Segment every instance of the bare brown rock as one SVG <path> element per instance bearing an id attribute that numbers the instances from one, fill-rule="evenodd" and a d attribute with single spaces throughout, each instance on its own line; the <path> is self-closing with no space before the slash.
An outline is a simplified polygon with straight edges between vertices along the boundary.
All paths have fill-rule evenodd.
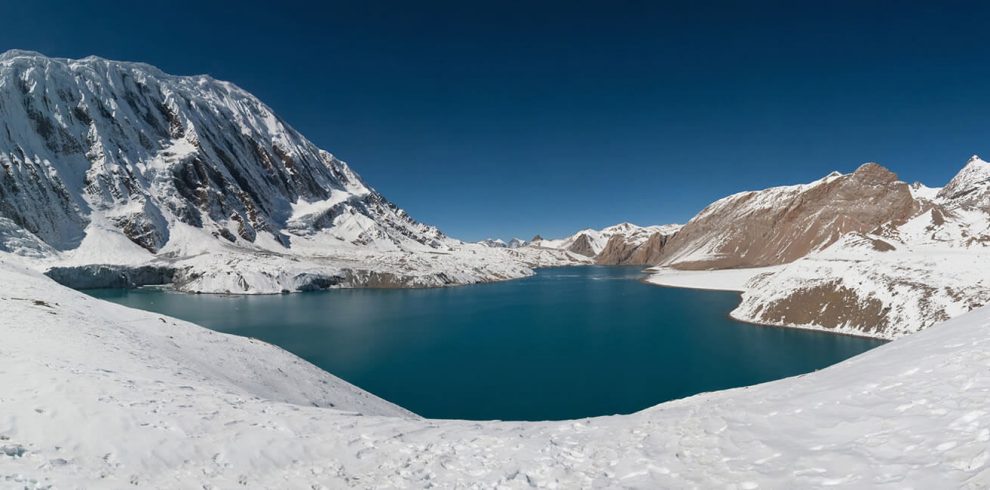
<path id="1" fill-rule="evenodd" d="M 808 185 L 782 187 L 737 194 L 713 203 L 682 228 L 663 248 L 660 264 L 683 269 L 708 269 L 769 266 L 791 262 L 833 243 L 842 235 L 852 232 L 868 232 L 888 223 L 900 223 L 914 215 L 919 208 L 906 183 L 899 181 L 896 175 L 878 164 L 868 162 L 849 175 L 834 174 Z"/>
<path id="2" fill-rule="evenodd" d="M 816 325 L 832 329 L 846 325 L 869 326 L 862 329 L 866 334 L 881 332 L 887 329 L 885 305 L 875 298 L 861 300 L 852 290 L 833 282 L 793 292 L 790 296 L 782 300 L 768 304 L 757 314 L 763 322 L 778 325 Z"/>
<path id="3" fill-rule="evenodd" d="M 595 259 L 596 264 L 609 265 L 617 265 L 626 264 L 628 260 L 639 245 L 632 243 L 627 240 L 625 235 L 619 234 L 611 237 L 608 241 L 603 249 Z"/>
<path id="4" fill-rule="evenodd" d="M 655 265 L 660 262 L 664 248 L 674 234 L 669 234 L 655 233 L 644 243 L 636 249 L 626 263 L 638 265 Z"/>
<path id="5" fill-rule="evenodd" d="M 654 265 L 660 262 L 664 248 L 674 233 L 667 234 L 655 232 L 646 241 L 639 243 L 630 242 L 625 235 L 616 235 L 610 238 L 602 252 L 595 258 L 595 263 L 606 265 Z"/>
<path id="6" fill-rule="evenodd" d="M 587 234 L 582 233 L 567 249 L 568 251 L 588 257 L 595 257 L 595 251 L 592 243 Z"/>

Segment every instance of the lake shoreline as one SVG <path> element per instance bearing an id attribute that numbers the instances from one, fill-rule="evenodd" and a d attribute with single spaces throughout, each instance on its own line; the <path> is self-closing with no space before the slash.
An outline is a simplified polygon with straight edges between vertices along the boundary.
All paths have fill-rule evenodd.
<path id="1" fill-rule="evenodd" d="M 838 331 L 820 326 L 762 323 L 731 315 L 735 308 L 726 314 L 730 319 L 756 327 L 791 329 L 829 333 L 835 335 L 874 340 L 889 343 L 891 339 L 856 333 Z M 656 272 L 651 273 L 649 267 L 643 271 L 647 276 L 639 281 L 646 285 L 663 288 L 734 292 L 739 293 L 741 303 L 745 288 L 726 285 L 709 287 L 700 287 L 688 284 L 677 284 L 670 282 L 656 282 L 649 280 L 658 276 Z M 779 270 L 781 266 L 774 266 L 765 268 L 743 269 L 728 269 L 705 271 L 676 271 L 680 273 L 689 274 L 695 278 L 717 276 L 728 272 L 745 271 L 752 274 L 750 278 L 758 274 L 767 273 Z"/>

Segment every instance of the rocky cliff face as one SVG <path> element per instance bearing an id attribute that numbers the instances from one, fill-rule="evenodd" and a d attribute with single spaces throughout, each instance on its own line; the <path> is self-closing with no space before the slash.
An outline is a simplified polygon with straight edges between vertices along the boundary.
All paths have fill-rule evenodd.
<path id="1" fill-rule="evenodd" d="M 0 55 L 0 217 L 28 232 L 46 245 L 61 251 L 78 248 L 93 222 L 113 228 L 144 249 L 157 254 L 171 241 L 177 223 L 200 229 L 215 239 L 249 246 L 263 236 L 287 249 L 294 237 L 324 230 L 351 228 L 337 237 L 357 245 L 374 244 L 399 249 L 412 242 L 433 249 L 445 249 L 444 236 L 434 228 L 417 223 L 366 184 L 347 165 L 305 139 L 256 98 L 232 84 L 205 76 L 175 77 L 145 64 L 117 62 L 93 57 L 80 60 L 50 58 L 31 52 L 11 51 Z M 0 226 L 0 250 L 13 251 L 14 233 Z"/>
<path id="2" fill-rule="evenodd" d="M 846 175 L 835 173 L 810 184 L 772 188 L 767 190 L 741 193 L 717 201 L 706 208 L 687 224 L 665 245 L 660 264 L 683 269 L 705 269 L 767 266 L 791 262 L 830 245 L 846 233 L 871 231 L 884 224 L 904 222 L 919 209 L 908 185 L 898 180 L 895 174 L 877 164 L 869 163 Z"/>
<path id="3" fill-rule="evenodd" d="M 594 257 L 597 253 L 591 239 L 588 234 L 582 233 L 565 249 L 571 252 L 588 257 Z"/>
<path id="4" fill-rule="evenodd" d="M 661 262 L 666 245 L 678 230 L 674 229 L 666 232 L 658 231 L 654 232 L 644 241 L 635 237 L 628 237 L 624 235 L 616 235 L 610 238 L 605 247 L 599 255 L 595 257 L 595 262 L 604 265 L 655 265 Z"/>

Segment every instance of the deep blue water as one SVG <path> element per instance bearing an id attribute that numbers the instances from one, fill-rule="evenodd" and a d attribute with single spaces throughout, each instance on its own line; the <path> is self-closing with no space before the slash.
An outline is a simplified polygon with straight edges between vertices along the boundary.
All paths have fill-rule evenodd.
<path id="1" fill-rule="evenodd" d="M 443 418 L 527 420 L 558 419 L 633 412 L 661 402 L 708 391 L 754 384 L 820 369 L 877 346 L 883 342 L 819 332 L 756 326 L 734 321 L 727 314 L 740 302 L 738 293 L 654 287 L 639 282 L 639 267 L 571 267 L 543 269 L 534 277 L 501 283 L 441 289 L 403 290 L 343 290 L 270 296 L 189 295 L 154 289 L 88 291 L 91 295 L 126 305 L 178 317 L 223 332 L 258 338 L 285 348 L 332 373 L 423 416 Z"/>

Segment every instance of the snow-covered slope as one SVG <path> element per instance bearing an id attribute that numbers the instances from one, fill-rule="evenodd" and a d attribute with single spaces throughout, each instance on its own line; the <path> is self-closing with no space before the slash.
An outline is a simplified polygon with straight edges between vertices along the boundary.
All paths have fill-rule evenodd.
<path id="1" fill-rule="evenodd" d="M 205 76 L 175 77 L 145 64 L 110 61 L 94 57 L 77 60 L 49 58 L 33 52 L 9 51 L 0 55 L 0 251 L 13 252 L 37 268 L 102 264 L 130 266 L 151 264 L 175 269 L 179 289 L 212 292 L 275 292 L 330 285 L 430 286 L 495 280 L 531 274 L 528 267 L 482 247 L 452 240 L 433 227 L 418 223 L 362 181 L 346 164 L 311 143 L 250 94 L 232 84 Z"/>
<path id="2" fill-rule="evenodd" d="M 965 166 L 946 186 L 939 190 L 934 200 L 939 202 L 950 203 L 952 207 L 975 208 L 990 212 L 990 163 L 983 160 L 978 156 L 974 154 Z"/>
<path id="3" fill-rule="evenodd" d="M 858 488 L 986 488 L 990 481 L 990 309 L 981 309 L 815 373 L 751 387 L 701 395 L 664 404 L 630 415 L 538 423 L 421 420 L 346 384 L 283 351 L 258 341 L 219 334 L 170 318 L 113 305 L 87 297 L 20 268 L 0 264 L 0 388 L 0 487 L 22 487 L 273 488 Z"/>

